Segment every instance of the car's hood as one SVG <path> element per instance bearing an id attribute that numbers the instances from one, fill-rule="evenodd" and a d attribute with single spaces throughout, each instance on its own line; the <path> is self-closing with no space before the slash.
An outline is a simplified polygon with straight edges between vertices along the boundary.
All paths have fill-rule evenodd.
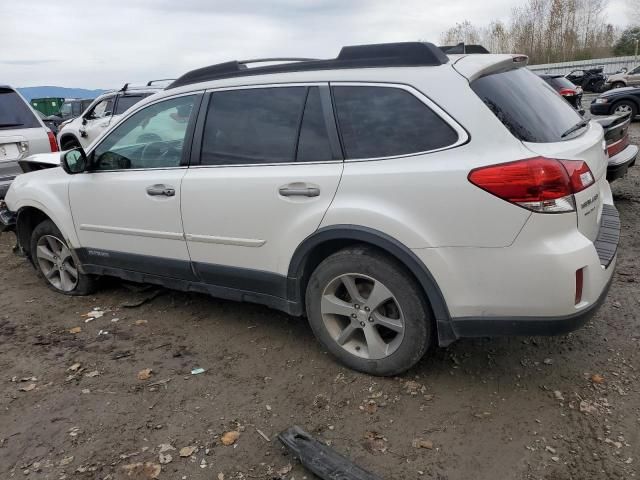
<path id="1" fill-rule="evenodd" d="M 616 88 L 605 92 L 600 95 L 602 97 L 607 97 L 614 96 L 631 92 L 635 92 L 640 91 L 640 87 L 622 87 L 620 88 Z"/>
<path id="2" fill-rule="evenodd" d="M 24 173 L 60 166 L 60 155 L 59 151 L 54 153 L 36 154 L 19 161 L 19 163 Z"/>

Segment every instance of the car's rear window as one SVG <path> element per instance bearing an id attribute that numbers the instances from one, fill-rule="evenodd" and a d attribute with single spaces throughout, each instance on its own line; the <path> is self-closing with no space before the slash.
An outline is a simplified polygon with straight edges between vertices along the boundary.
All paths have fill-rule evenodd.
<path id="1" fill-rule="evenodd" d="M 35 128 L 42 127 L 29 107 L 14 90 L 0 88 L 0 130 L 18 129 L 27 128 Z"/>
<path id="2" fill-rule="evenodd" d="M 514 136 L 523 141 L 542 143 L 558 142 L 574 137 L 583 133 L 583 128 L 569 134 L 566 133 L 582 120 L 581 116 L 547 84 L 535 74 L 524 68 L 519 68 L 512 70 L 488 75 L 473 81 L 470 86 L 475 92 Z"/>
<path id="3" fill-rule="evenodd" d="M 573 83 L 563 76 L 557 77 L 550 77 L 546 80 L 549 84 L 559 90 L 562 89 L 574 89 L 577 87 Z"/>

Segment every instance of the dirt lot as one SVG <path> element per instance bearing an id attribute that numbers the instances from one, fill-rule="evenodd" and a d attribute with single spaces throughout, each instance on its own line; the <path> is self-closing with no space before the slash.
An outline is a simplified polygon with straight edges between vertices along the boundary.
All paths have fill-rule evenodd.
<path id="1" fill-rule="evenodd" d="M 201 295 L 166 292 L 134 309 L 122 306 L 148 297 L 153 291 L 133 291 L 116 281 L 106 282 L 95 296 L 71 299 L 54 293 L 39 282 L 27 262 L 12 255 L 13 235 L 0 235 L 0 383 L 0 478 L 79 479 L 152 478 L 122 467 L 140 462 L 160 464 L 159 451 L 164 443 L 176 449 L 164 451 L 160 479 L 312 478 L 273 438 L 277 433 L 296 423 L 364 466 L 388 479 L 633 479 L 640 473 L 640 295 L 640 166 L 613 187 L 623 226 L 617 273 L 607 301 L 593 321 L 583 329 L 564 337 L 466 340 L 433 352 L 403 378 L 380 379 L 358 374 L 341 367 L 321 349 L 304 322 L 258 306 L 216 300 Z M 220 436 L 229 431 L 241 432 L 236 444 L 224 447 Z M 97 307 L 106 314 L 87 323 L 83 315 Z M 634 143 L 640 143 L 640 122 L 633 124 Z M 189 457 L 181 457 L 179 450 L 188 446 L 197 447 Z M 150 379 L 138 380 L 139 371 L 152 368 Z M 198 376 L 189 374 L 197 366 L 207 370 Z M 412 445 L 414 439 L 425 440 L 423 449 Z"/>

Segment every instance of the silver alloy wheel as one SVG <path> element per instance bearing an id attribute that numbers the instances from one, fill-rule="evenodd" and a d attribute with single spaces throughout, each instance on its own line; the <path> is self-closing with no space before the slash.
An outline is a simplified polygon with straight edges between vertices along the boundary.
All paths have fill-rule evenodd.
<path id="1" fill-rule="evenodd" d="M 631 106 L 626 104 L 622 104 L 624 105 L 620 105 L 615 108 L 614 113 L 620 115 L 627 114 L 631 113 Z"/>
<path id="2" fill-rule="evenodd" d="M 392 355 L 402 343 L 405 329 L 405 320 L 398 301 L 388 288 L 379 281 L 368 276 L 352 273 L 335 277 L 323 291 L 320 308 L 325 327 L 335 342 L 350 353 L 364 359 L 381 359 Z"/>
<path id="3" fill-rule="evenodd" d="M 78 272 L 72 257 L 70 251 L 63 241 L 52 235 L 44 235 L 38 240 L 37 245 L 36 257 L 39 266 L 46 279 L 56 288 L 65 292 L 69 292 L 74 290 L 78 283 Z"/>

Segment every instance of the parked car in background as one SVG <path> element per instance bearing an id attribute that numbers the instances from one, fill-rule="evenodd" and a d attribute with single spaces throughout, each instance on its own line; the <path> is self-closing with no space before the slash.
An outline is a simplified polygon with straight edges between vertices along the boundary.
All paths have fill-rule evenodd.
<path id="1" fill-rule="evenodd" d="M 10 184 L 21 171 L 18 161 L 30 155 L 48 152 L 57 152 L 58 148 L 55 137 L 25 99 L 16 90 L 9 86 L 0 86 L 0 199 L 4 198 Z"/>
<path id="2" fill-rule="evenodd" d="M 160 91 L 162 87 L 152 85 L 154 81 L 150 81 L 145 87 L 133 87 L 126 83 L 120 90 L 110 91 L 98 96 L 79 117 L 61 123 L 58 135 L 58 141 L 62 150 L 68 150 L 79 146 L 86 147 L 90 144 L 105 130 L 112 124 L 116 122 L 125 111 L 143 99 Z"/>
<path id="3" fill-rule="evenodd" d="M 59 126 L 62 121 L 59 116 L 53 115 L 47 116 L 43 113 L 41 111 L 35 110 L 35 112 L 43 122 L 47 128 L 51 130 L 54 135 L 57 135 L 58 130 Z"/>
<path id="4" fill-rule="evenodd" d="M 582 101 L 583 91 L 581 87 L 575 85 L 564 76 L 560 74 L 539 74 L 540 77 L 556 91 L 582 115 L 586 112 L 582 106 Z"/>
<path id="5" fill-rule="evenodd" d="M 66 121 L 80 116 L 92 103 L 95 99 L 66 99 L 62 105 L 58 114 L 62 121 Z"/>
<path id="6" fill-rule="evenodd" d="M 607 86 L 613 89 L 621 88 L 629 86 L 640 86 L 640 65 L 629 71 L 622 72 L 611 75 L 607 78 Z"/>
<path id="7" fill-rule="evenodd" d="M 611 182 L 624 176 L 630 167 L 634 166 L 638 155 L 638 146 L 630 144 L 629 139 L 629 125 L 631 121 L 630 115 L 614 115 L 604 118 L 597 118 L 593 120 L 601 124 L 605 132 L 605 139 L 608 157 L 607 180 Z"/>
<path id="8" fill-rule="evenodd" d="M 188 72 L 163 91 L 136 104 L 85 150 L 34 156 L 32 161 L 61 167 L 25 173 L 10 188 L 0 216 L 5 228 L 16 228 L 20 249 L 31 259 L 43 281 L 57 292 L 69 295 L 89 294 L 98 275 L 108 275 L 236 300 L 258 302 L 297 316 L 306 315 L 314 333 L 326 349 L 351 368 L 377 375 L 395 375 L 413 366 L 435 341 L 444 346 L 461 337 L 560 334 L 579 327 L 601 306 L 611 283 L 619 237 L 619 219 L 606 178 L 607 162 L 601 125 L 586 121 L 526 66 L 527 56 L 480 54 L 447 55 L 430 43 L 345 46 L 335 60 L 300 61 L 249 68 L 256 61 L 223 63 Z"/>
<path id="9" fill-rule="evenodd" d="M 598 93 L 603 92 L 606 88 L 606 77 L 603 72 L 603 67 L 594 67 L 596 68 L 582 69 L 576 69 L 566 75 L 566 78 L 574 84 L 581 87 L 584 91 Z"/>
<path id="10" fill-rule="evenodd" d="M 603 93 L 593 100 L 590 106 L 590 112 L 594 115 L 629 115 L 632 121 L 640 115 L 640 87 L 624 87 L 610 90 Z"/>

